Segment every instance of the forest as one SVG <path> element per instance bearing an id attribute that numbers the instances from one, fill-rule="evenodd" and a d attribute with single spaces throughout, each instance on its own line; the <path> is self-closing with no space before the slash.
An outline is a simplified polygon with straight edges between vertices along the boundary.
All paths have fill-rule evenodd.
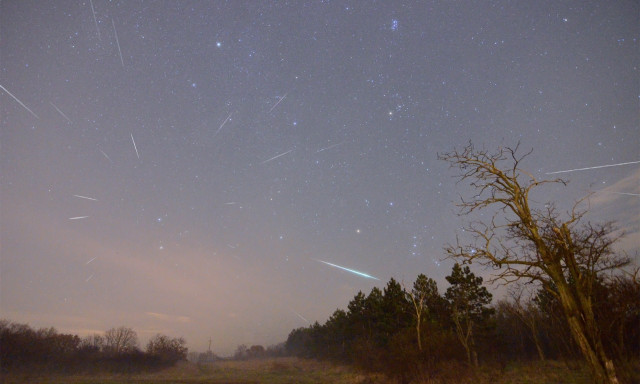
<path id="1" fill-rule="evenodd" d="M 580 350 L 571 337 L 561 306 L 551 294 L 540 288 L 525 296 L 525 289 L 512 289 L 507 297 L 492 304 L 492 296 L 483 284 L 483 279 L 475 275 L 468 267 L 455 264 L 447 280 L 450 285 L 443 294 L 438 292 L 437 282 L 421 273 L 411 287 L 406 289 L 392 278 L 381 291 L 376 287 L 367 295 L 359 291 L 344 309 L 337 309 L 323 325 L 318 323 L 292 331 L 286 342 L 287 351 L 297 356 L 351 363 L 360 367 L 384 373 L 404 383 L 417 379 L 425 380 L 438 375 L 454 361 L 462 366 L 495 365 L 503 367 L 513 360 L 560 360 L 572 365 L 581 359 Z M 636 382 L 639 378 L 634 371 L 640 349 L 640 283 L 629 274 L 612 278 L 600 278 L 594 288 L 594 308 L 605 349 L 616 361 L 619 375 L 624 382 Z"/>

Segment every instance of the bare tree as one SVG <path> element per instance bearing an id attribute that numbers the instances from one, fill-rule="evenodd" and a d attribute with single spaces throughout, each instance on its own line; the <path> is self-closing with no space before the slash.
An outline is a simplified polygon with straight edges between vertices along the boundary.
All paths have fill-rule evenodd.
<path id="1" fill-rule="evenodd" d="M 618 238 L 612 237 L 613 227 L 610 222 L 604 225 L 580 224 L 584 214 L 577 211 L 581 199 L 565 217 L 557 212 L 553 204 L 546 204 L 542 209 L 530 206 L 530 195 L 533 190 L 550 183 L 566 184 L 561 180 L 538 180 L 531 174 L 520 168 L 520 163 L 530 152 L 521 156 L 517 153 L 519 148 L 501 148 L 495 153 L 477 149 L 470 143 L 463 149 L 439 155 L 439 159 L 449 162 L 451 167 L 459 170 L 459 181 L 468 183 L 475 192 L 469 199 L 462 198 L 459 204 L 461 215 L 468 215 L 487 208 L 495 209 L 493 216 L 488 222 L 472 221 L 465 230 L 471 233 L 476 240 L 470 245 L 447 246 L 446 251 L 449 256 L 462 259 L 468 262 L 475 261 L 498 270 L 494 281 L 511 282 L 521 279 L 538 282 L 560 302 L 573 337 L 591 370 L 594 380 L 600 383 L 618 383 L 613 362 L 605 353 L 592 306 L 592 289 L 597 276 L 602 272 L 622 267 L 628 263 L 628 258 L 615 255 L 611 247 Z"/>
<path id="2" fill-rule="evenodd" d="M 136 332 L 133 329 L 122 326 L 117 328 L 112 328 L 106 331 L 104 337 L 104 347 L 106 351 L 116 354 L 130 352 L 136 349 L 138 345 L 138 341 Z"/>
<path id="3" fill-rule="evenodd" d="M 243 360 L 247 358 L 248 354 L 248 349 L 246 345 L 242 344 L 238 345 L 234 354 L 233 358 L 237 360 Z"/>
<path id="4" fill-rule="evenodd" d="M 97 334 L 91 334 L 83 338 L 80 345 L 83 349 L 97 352 L 102 350 L 104 346 L 104 339 L 101 335 Z"/>
<path id="5" fill-rule="evenodd" d="M 148 343 L 146 349 L 148 354 L 159 356 L 161 358 L 166 362 L 174 363 L 181 360 L 186 360 L 188 351 L 184 338 L 172 338 L 168 336 L 160 334 L 156 334 Z"/>

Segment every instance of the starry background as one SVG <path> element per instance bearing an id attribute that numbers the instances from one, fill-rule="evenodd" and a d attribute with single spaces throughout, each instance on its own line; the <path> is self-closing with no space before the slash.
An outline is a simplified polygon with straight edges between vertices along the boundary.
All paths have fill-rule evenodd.
<path id="1" fill-rule="evenodd" d="M 230 355 L 238 344 L 270 344 L 283 341 L 293 328 L 325 321 L 336 308 L 344 308 L 357 291 L 383 286 L 391 277 L 410 285 L 419 272 L 438 280 L 442 291 L 453 261 L 443 259 L 443 246 L 454 241 L 465 219 L 457 217 L 454 201 L 466 191 L 436 154 L 464 146 L 469 140 L 487 149 L 520 144 L 533 152 L 521 166 L 541 178 L 548 172 L 640 160 L 638 123 L 639 5 L 633 1 L 441 1 L 143 2 L 91 1 L 3 1 L 0 10 L 1 86 L 1 317 L 83 335 L 121 325 L 135 328 L 143 342 L 157 332 L 186 337 L 190 349 L 204 351 L 211 336 L 214 353 Z M 571 182 L 567 188 L 552 188 L 536 202 L 555 200 L 563 210 L 592 191 L 590 221 L 614 220 L 629 234 L 618 246 L 638 258 L 640 166 L 632 164 L 563 174 Z M 322 260 L 376 276 L 379 282 L 316 261 Z"/>

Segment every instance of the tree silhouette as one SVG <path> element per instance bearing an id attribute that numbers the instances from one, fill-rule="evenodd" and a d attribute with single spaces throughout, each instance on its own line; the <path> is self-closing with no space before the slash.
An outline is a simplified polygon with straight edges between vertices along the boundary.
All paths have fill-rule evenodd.
<path id="1" fill-rule="evenodd" d="M 496 279 L 507 283 L 523 279 L 527 281 L 537 281 L 560 302 L 572 336 L 588 364 L 596 382 L 605 383 L 618 383 L 613 362 L 605 352 L 592 305 L 594 283 L 600 273 L 622 267 L 628 263 L 628 259 L 614 254 L 612 246 L 617 239 L 611 236 L 614 227 L 609 223 L 598 226 L 579 223 L 584 214 L 577 211 L 578 202 L 566 216 L 559 214 L 551 202 L 538 209 L 530 205 L 530 194 L 546 184 L 567 184 L 562 180 L 538 180 L 531 174 L 520 168 L 520 163 L 529 154 L 517 155 L 518 148 L 501 148 L 495 153 L 477 149 L 470 143 L 463 149 L 439 155 L 440 159 L 449 162 L 451 167 L 458 169 L 460 181 L 468 182 L 473 190 L 472 196 L 467 199 L 463 198 L 459 206 L 461 215 L 469 215 L 485 209 L 493 209 L 493 217 L 485 222 L 472 221 L 466 230 L 475 237 L 475 242 L 469 245 L 448 246 L 446 250 L 450 256 L 468 261 L 475 260 L 482 264 L 499 270 Z"/>
<path id="2" fill-rule="evenodd" d="M 133 329 L 122 326 L 117 328 L 112 328 L 106 331 L 104 337 L 104 347 L 106 351 L 116 355 L 134 351 L 137 349 L 138 343 L 137 334 Z"/>
<path id="3" fill-rule="evenodd" d="M 182 338 L 171 338 L 165 335 L 157 334 L 148 342 L 146 349 L 148 354 L 159 357 L 163 363 L 173 363 L 186 359 L 188 350 L 185 345 L 186 341 Z"/>
<path id="4" fill-rule="evenodd" d="M 467 354 L 468 364 L 478 366 L 477 352 L 475 346 L 474 330 L 475 326 L 487 318 L 491 312 L 486 306 L 491 302 L 492 296 L 482 284 L 482 277 L 476 277 L 470 270 L 468 266 L 461 268 L 457 262 L 453 267 L 451 275 L 446 277 L 447 280 L 451 285 L 445 293 L 445 297 L 449 303 L 452 314 L 452 319 L 455 325 L 457 335 Z"/>

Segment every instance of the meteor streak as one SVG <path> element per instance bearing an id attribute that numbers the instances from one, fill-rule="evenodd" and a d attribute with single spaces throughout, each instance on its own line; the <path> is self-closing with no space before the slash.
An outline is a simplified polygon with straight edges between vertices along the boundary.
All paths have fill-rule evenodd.
<path id="1" fill-rule="evenodd" d="M 98 257 L 95 257 L 93 258 L 87 262 L 86 263 L 85 265 L 87 265 L 96 259 Z"/>
<path id="2" fill-rule="evenodd" d="M 274 109 L 275 109 L 277 105 L 281 102 L 287 97 L 287 93 L 285 93 L 285 95 L 280 98 L 272 107 L 269 111 L 270 112 Z"/>
<path id="3" fill-rule="evenodd" d="M 611 193 L 623 195 L 636 196 L 640 196 L 640 194 L 636 193 L 632 193 L 618 192 L 613 192 Z"/>
<path id="4" fill-rule="evenodd" d="M 37 115 L 31 110 L 15 96 L 4 87 L 5 86 L 0 85 L 0 87 L 3 90 L 16 101 L 36 118 L 39 119 L 38 115 Z"/>
<path id="5" fill-rule="evenodd" d="M 135 151 L 138 158 L 139 159 L 140 157 L 138 152 L 137 147 L 134 140 L 133 136 L 131 133 L 131 137 Z"/>
<path id="6" fill-rule="evenodd" d="M 79 217 L 74 217 L 68 219 L 70 220 L 75 220 L 87 218 L 90 216 L 81 216 Z"/>
<path id="7" fill-rule="evenodd" d="M 294 314 L 307 323 L 310 323 L 309 320 L 308 320 L 297 312 L 291 308 L 290 309 Z"/>
<path id="8" fill-rule="evenodd" d="M 69 123 L 73 123 L 72 122 L 57 106 L 51 102 L 49 103 L 56 109 L 58 113 L 66 119 Z"/>
<path id="9" fill-rule="evenodd" d="M 90 0 L 90 3 L 93 16 L 94 22 L 96 27 L 99 40 L 101 40 L 100 30 L 99 29 L 96 17 L 96 15 L 93 4 L 92 0 Z"/>
<path id="10" fill-rule="evenodd" d="M 72 196 L 80 198 L 94 201 L 98 201 L 97 199 L 93 198 L 80 195 L 74 195 Z"/>
<path id="11" fill-rule="evenodd" d="M 333 148 L 345 143 L 345 141 L 335 144 L 329 146 L 321 149 L 316 152 L 317 153 Z"/>
<path id="12" fill-rule="evenodd" d="M 264 164 L 271 161 L 276 159 L 289 153 L 293 151 L 293 149 L 292 149 L 288 151 L 280 154 L 264 161 L 260 163 L 263 164 Z"/>
<path id="13" fill-rule="evenodd" d="M 357 275 L 367 278 L 372 279 L 379 280 L 381 280 L 376 277 L 351 269 L 334 264 L 321 260 L 318 259 L 314 261 L 317 261 L 326 264 L 333 267 L 338 268 Z"/>
<path id="14" fill-rule="evenodd" d="M 633 162 L 628 162 L 612 164 L 597 166 L 583 168 L 566 170 L 551 172 L 546 173 L 547 175 L 554 174 L 571 172 L 575 171 L 579 171 L 595 169 L 610 167 L 625 165 L 634 164 L 640 163 L 640 161 L 631 161 Z"/>
<path id="15" fill-rule="evenodd" d="M 115 26 L 114 20 L 112 18 L 112 24 L 114 31 L 116 41 L 119 54 L 121 61 L 122 66 L 124 69 L 124 63 L 122 54 L 121 50 L 117 33 Z"/>
<path id="16" fill-rule="evenodd" d="M 112 164 L 113 162 L 105 152 L 100 149 L 99 150 Z"/>
<path id="17" fill-rule="evenodd" d="M 213 136 L 212 138 L 216 138 L 215 137 L 221 130 L 224 126 L 230 119 L 233 113 L 230 113 L 220 126 Z"/>

